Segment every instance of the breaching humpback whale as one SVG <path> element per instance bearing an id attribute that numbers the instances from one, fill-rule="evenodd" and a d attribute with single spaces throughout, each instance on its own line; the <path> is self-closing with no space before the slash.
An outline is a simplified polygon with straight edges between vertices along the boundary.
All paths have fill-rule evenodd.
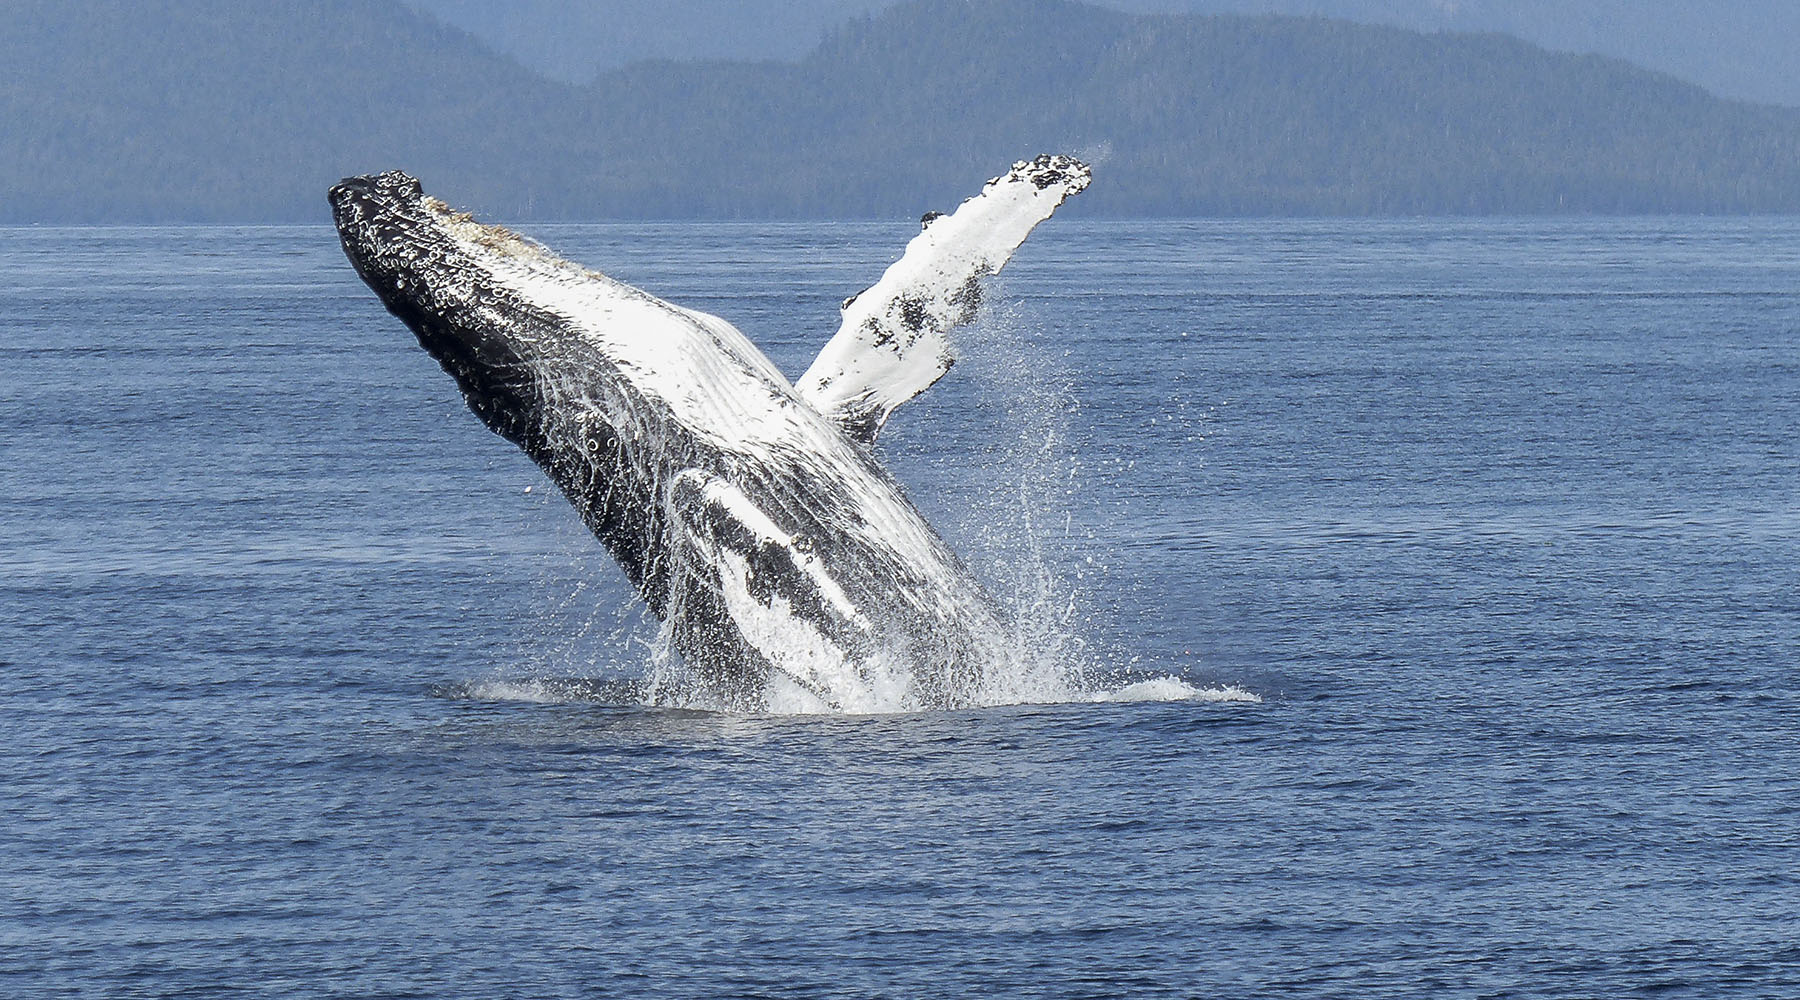
<path id="1" fill-rule="evenodd" d="M 400 171 L 345 179 L 329 195 L 344 249 L 358 273 L 456 381 L 471 411 L 539 464 L 628 576 L 688 666 L 731 705 L 757 707 L 777 683 L 799 687 L 827 706 L 845 707 L 877 677 L 904 679 L 904 704 L 952 707 L 974 699 L 987 673 L 1012 657 L 1005 613 L 922 517 L 874 455 L 872 444 L 892 410 L 936 382 L 952 365 L 951 329 L 975 315 L 982 277 L 999 271 L 1035 225 L 1089 182 L 1089 169 L 1073 157 L 1048 155 L 1016 164 L 949 215 L 933 214 L 876 284 L 843 302 L 841 327 L 800 380 L 791 384 L 745 336 L 723 319 L 675 305 L 557 256 L 534 242 L 453 211 Z"/>

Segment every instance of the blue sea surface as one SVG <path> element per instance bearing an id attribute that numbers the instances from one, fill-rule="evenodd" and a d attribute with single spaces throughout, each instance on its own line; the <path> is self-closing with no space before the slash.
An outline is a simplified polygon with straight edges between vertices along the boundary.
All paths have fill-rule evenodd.
<path id="1" fill-rule="evenodd" d="M 928 518 L 1005 594 L 1048 578 L 1052 622 L 1072 636 L 1105 690 L 1157 676 L 1261 698 L 1038 704 L 866 717 L 751 715 L 644 707 L 607 694 L 644 671 L 650 636 L 621 576 L 530 462 L 466 412 L 451 382 L 353 275 L 328 227 L 0 229 L 0 996 L 1800 997 L 1800 219 L 1676 219 L 1047 223 L 1000 279 L 951 376 L 893 418 L 882 453 Z M 834 330 L 839 300 L 873 281 L 915 229 L 905 224 L 543 226 L 530 232 L 560 251 L 673 300 L 727 317 L 795 376 Z"/>

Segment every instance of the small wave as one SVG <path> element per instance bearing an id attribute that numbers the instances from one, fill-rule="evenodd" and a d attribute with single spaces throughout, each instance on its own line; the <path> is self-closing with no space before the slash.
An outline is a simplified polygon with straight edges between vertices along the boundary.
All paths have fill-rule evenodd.
<path id="1" fill-rule="evenodd" d="M 432 693 L 440 697 L 461 700 L 547 704 L 587 703 L 620 706 L 635 706 L 645 704 L 643 682 L 620 680 L 599 680 L 584 678 L 524 678 L 520 679 L 488 679 L 436 686 Z"/>

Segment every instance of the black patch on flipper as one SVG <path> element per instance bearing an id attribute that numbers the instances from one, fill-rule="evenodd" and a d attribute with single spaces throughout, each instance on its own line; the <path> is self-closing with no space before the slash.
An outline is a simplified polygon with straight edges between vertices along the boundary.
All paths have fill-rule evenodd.
<path id="1" fill-rule="evenodd" d="M 895 341 L 894 337 L 877 318 L 871 317 L 864 321 L 863 327 L 870 334 L 870 342 L 873 347 L 885 347 Z"/>
<path id="2" fill-rule="evenodd" d="M 916 334 L 924 331 L 930 318 L 926 300 L 913 296 L 902 296 L 896 301 L 899 307 L 901 320 L 906 329 Z"/>
<path id="3" fill-rule="evenodd" d="M 983 296 L 980 275 L 970 277 L 967 281 L 948 297 L 948 302 L 960 309 L 956 324 L 963 324 L 973 321 L 982 301 Z"/>
<path id="4" fill-rule="evenodd" d="M 1068 172 L 1054 167 L 1054 158 L 1049 154 L 1041 154 L 1031 161 L 1030 165 L 1033 169 L 1030 178 L 1037 189 L 1041 190 L 1068 180 L 1070 176 Z"/>

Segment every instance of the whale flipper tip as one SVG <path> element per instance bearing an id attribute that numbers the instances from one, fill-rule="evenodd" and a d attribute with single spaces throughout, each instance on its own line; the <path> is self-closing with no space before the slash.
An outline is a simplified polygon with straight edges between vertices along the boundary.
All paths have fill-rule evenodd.
<path id="1" fill-rule="evenodd" d="M 975 318 L 981 298 L 980 279 L 999 272 L 1035 226 L 1050 216 L 1067 197 L 1080 193 L 1091 182 L 1090 166 L 1071 154 L 1044 154 L 1014 163 L 1007 173 L 991 179 L 952 214 L 928 213 L 902 258 L 888 269 L 874 286 L 844 301 L 842 326 L 795 385 L 805 400 L 830 417 L 854 440 L 872 442 L 893 409 L 926 389 L 947 373 L 955 359 L 948 331 Z"/>

